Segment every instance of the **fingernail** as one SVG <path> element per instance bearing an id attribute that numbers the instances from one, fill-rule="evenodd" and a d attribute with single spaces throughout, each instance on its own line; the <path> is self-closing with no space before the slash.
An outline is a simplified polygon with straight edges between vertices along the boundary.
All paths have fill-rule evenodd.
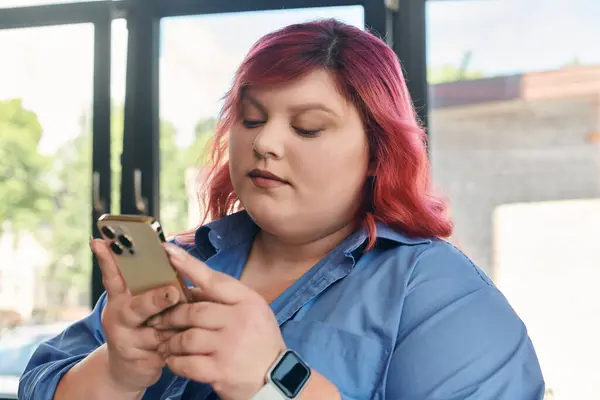
<path id="1" fill-rule="evenodd" d="M 169 345 L 165 342 L 164 342 L 160 344 L 157 350 L 158 352 L 165 361 L 166 361 L 166 359 L 170 357 L 168 346 Z"/>
<path id="2" fill-rule="evenodd" d="M 166 244 L 165 245 L 165 249 L 170 256 L 171 256 L 174 261 L 185 261 L 185 260 L 187 256 L 187 252 L 178 246 L 168 243 Z"/>
<path id="3" fill-rule="evenodd" d="M 169 288 L 166 289 L 163 295 L 164 298 L 167 303 L 167 304 L 171 304 L 175 302 L 176 300 L 176 294 L 175 294 L 173 289 L 169 287 Z"/>
<path id="4" fill-rule="evenodd" d="M 89 246 L 91 251 L 93 251 L 93 246 L 92 246 L 94 238 L 93 236 L 90 236 L 89 241 Z"/>

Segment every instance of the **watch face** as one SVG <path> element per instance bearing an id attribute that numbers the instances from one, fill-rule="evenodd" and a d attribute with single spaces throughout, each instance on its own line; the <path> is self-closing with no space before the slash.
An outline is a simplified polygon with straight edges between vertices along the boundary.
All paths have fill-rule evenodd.
<path id="1" fill-rule="evenodd" d="M 288 398 L 296 398 L 310 377 L 311 373 L 310 368 L 303 362 L 295 352 L 288 350 L 277 365 L 273 370 L 271 375 L 271 379 Z"/>

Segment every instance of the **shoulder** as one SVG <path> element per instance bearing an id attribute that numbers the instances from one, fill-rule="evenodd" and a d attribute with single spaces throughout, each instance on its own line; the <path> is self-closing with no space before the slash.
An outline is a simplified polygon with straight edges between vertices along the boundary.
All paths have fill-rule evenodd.
<path id="1" fill-rule="evenodd" d="M 409 286 L 413 288 L 427 281 L 444 279 L 445 280 L 449 279 L 456 283 L 459 282 L 463 283 L 459 287 L 476 288 L 495 287 L 491 279 L 462 251 L 450 242 L 440 239 L 434 238 L 423 244 L 409 248 L 395 248 L 395 254 L 396 260 L 400 263 L 406 264 L 407 258 L 413 261 L 409 266 Z"/>
<path id="2" fill-rule="evenodd" d="M 432 319 L 445 319 L 452 322 L 453 333 L 460 334 L 461 329 L 469 329 L 467 321 L 480 319 L 483 321 L 491 315 L 499 319 L 504 318 L 511 323 L 506 325 L 517 331 L 522 330 L 522 323 L 506 299 L 485 273 L 463 252 L 447 241 L 433 238 L 404 240 L 378 240 L 374 249 L 364 253 L 356 264 L 347 281 L 340 290 L 350 293 L 361 293 L 360 298 L 348 300 L 349 304 L 359 303 L 376 311 L 382 317 L 374 323 L 386 325 L 386 330 L 395 341 L 401 341 L 416 330 L 431 327 Z M 428 334 L 437 335 L 437 339 L 443 340 L 442 332 L 433 328 Z"/>
<path id="3" fill-rule="evenodd" d="M 491 343 L 495 343 L 498 350 L 504 343 L 509 347 L 514 346 L 526 333 L 526 327 L 507 299 L 491 280 L 469 257 L 450 242 L 438 239 L 429 239 L 409 244 L 399 244 L 388 248 L 383 251 L 376 248 L 370 260 L 364 269 L 369 271 L 362 284 L 377 290 L 377 301 L 385 304 L 385 309 L 394 310 L 395 315 L 387 316 L 397 322 L 397 344 L 406 340 L 415 341 L 436 341 L 473 346 L 477 343 L 484 347 Z M 460 341 L 469 337 L 467 342 Z"/>
<path id="4" fill-rule="evenodd" d="M 401 274 L 403 279 L 412 285 L 419 284 L 420 280 L 438 277 L 451 277 L 468 281 L 473 284 L 494 286 L 491 280 L 475 264 L 468 256 L 449 241 L 434 237 L 415 237 L 382 223 L 377 223 L 376 235 L 377 239 L 374 252 L 378 254 L 377 259 L 371 255 L 367 257 L 370 263 L 380 264 L 383 260 L 390 269 L 389 273 Z"/>
<path id="5" fill-rule="evenodd" d="M 390 374 L 395 376 L 414 375 L 416 370 L 427 371 L 427 379 L 417 380 L 410 385 L 393 385 L 388 388 L 391 397 L 426 398 L 466 397 L 507 399 L 512 398 L 539 398 L 543 388 L 543 380 L 536 355 L 525 325 L 508 301 L 487 275 L 463 252 L 447 241 L 433 239 L 428 242 L 412 246 L 398 246 L 387 251 L 394 262 L 397 274 L 404 278 L 398 290 L 398 299 L 401 303 L 394 354 Z"/>
<path id="6" fill-rule="evenodd" d="M 464 321 L 471 318 L 479 318 L 492 312 L 502 311 L 503 315 L 510 320 L 515 328 L 523 324 L 501 292 L 487 275 L 462 251 L 448 241 L 433 238 L 411 245 L 399 245 L 385 251 L 380 256 L 387 265 L 385 273 L 391 281 L 396 282 L 393 295 L 397 300 L 402 302 L 402 312 L 399 338 L 404 331 L 410 332 L 418 325 L 434 315 L 451 314 L 456 321 Z"/>
<path id="7" fill-rule="evenodd" d="M 471 291 L 477 289 L 484 289 L 497 290 L 491 279 L 462 251 L 448 241 L 436 238 L 422 238 L 400 241 L 394 241 L 386 240 L 379 242 L 370 255 L 368 251 L 363 257 L 367 258 L 365 267 L 375 273 L 381 274 L 395 283 L 395 291 L 404 297 L 409 296 L 414 290 L 423 291 L 438 290 L 437 285 L 444 287 L 446 291 L 452 292 Z"/>

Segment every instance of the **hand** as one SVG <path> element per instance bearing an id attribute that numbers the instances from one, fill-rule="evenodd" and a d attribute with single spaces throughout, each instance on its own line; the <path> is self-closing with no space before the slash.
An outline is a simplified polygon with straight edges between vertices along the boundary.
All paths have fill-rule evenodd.
<path id="1" fill-rule="evenodd" d="M 151 290 L 135 296 L 130 294 L 116 265 L 107 244 L 102 239 L 90 240 L 90 247 L 98 258 L 100 268 L 102 272 L 102 280 L 107 293 L 107 302 L 102 314 L 102 326 L 105 332 L 108 357 L 108 364 L 109 381 L 126 392 L 140 392 L 157 382 L 161 375 L 165 362 L 157 350 L 159 344 L 173 336 L 175 332 L 159 331 L 144 325 L 148 319 L 177 303 L 179 299 L 179 291 L 174 287 L 169 286 Z"/>
<path id="2" fill-rule="evenodd" d="M 246 400 L 253 396 L 264 384 L 267 371 L 286 347 L 275 317 L 266 301 L 259 295 L 234 278 L 213 270 L 177 246 L 165 244 L 171 263 L 176 270 L 196 286 L 193 290 L 193 297 L 204 301 L 182 304 L 150 320 L 149 325 L 161 330 L 183 330 L 160 345 L 159 352 L 165 357 L 168 367 L 177 375 L 196 381 L 210 384 L 222 400 Z"/>

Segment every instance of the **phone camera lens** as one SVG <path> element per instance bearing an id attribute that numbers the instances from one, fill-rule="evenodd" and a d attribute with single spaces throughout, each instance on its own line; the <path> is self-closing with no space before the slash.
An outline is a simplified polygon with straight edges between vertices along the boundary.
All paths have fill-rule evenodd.
<path id="1" fill-rule="evenodd" d="M 106 237 L 110 239 L 114 239 L 116 236 L 116 235 L 113 229 L 107 226 L 105 226 L 101 228 L 102 232 Z"/>
<path id="2" fill-rule="evenodd" d="M 131 241 L 127 236 L 123 235 L 119 235 L 119 241 L 122 246 L 128 249 L 131 249 L 133 245 Z"/>
<path id="3" fill-rule="evenodd" d="M 110 245 L 111 250 L 115 253 L 115 254 L 120 255 L 123 253 L 123 249 L 122 249 L 121 245 L 116 242 L 112 242 Z"/>

